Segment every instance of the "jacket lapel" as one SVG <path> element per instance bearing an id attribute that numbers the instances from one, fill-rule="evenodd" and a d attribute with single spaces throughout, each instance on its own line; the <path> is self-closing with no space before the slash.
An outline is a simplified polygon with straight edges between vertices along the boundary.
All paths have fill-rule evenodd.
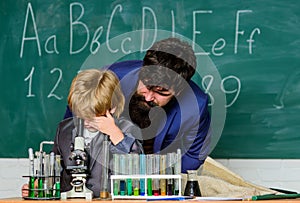
<path id="1" fill-rule="evenodd" d="M 161 121 L 161 125 L 158 129 L 158 133 L 159 132 L 156 136 L 154 141 L 153 152 L 156 153 L 160 151 L 161 151 L 161 149 L 163 141 L 165 138 L 169 129 L 173 126 L 171 126 L 172 120 L 173 120 L 175 116 L 177 111 L 173 110 L 175 111 L 171 111 L 167 112 L 167 120 L 162 122 Z"/>
<path id="2" fill-rule="evenodd" d="M 104 135 L 103 134 L 99 132 L 99 134 L 94 137 L 91 142 L 90 153 L 90 159 L 89 163 L 90 165 L 89 167 L 91 171 L 93 167 L 94 166 L 96 161 L 101 162 L 102 162 L 102 159 L 100 155 L 102 152 L 103 154 L 102 149 L 102 144 L 104 139 Z"/>

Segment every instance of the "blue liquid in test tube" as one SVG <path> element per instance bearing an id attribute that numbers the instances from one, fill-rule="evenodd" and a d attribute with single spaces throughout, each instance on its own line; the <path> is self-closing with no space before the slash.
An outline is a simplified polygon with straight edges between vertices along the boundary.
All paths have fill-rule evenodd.
<path id="1" fill-rule="evenodd" d="M 146 158 L 145 154 L 140 154 L 140 173 L 141 175 L 145 175 L 146 173 Z M 140 181 L 140 195 L 144 196 L 145 194 L 145 179 L 141 178 Z"/>

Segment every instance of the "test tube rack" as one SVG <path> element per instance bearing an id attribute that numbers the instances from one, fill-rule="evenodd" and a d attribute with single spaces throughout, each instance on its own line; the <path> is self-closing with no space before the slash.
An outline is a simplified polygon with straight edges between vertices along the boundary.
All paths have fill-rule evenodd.
<path id="1" fill-rule="evenodd" d="M 151 199 L 155 199 L 155 197 L 159 198 L 164 197 L 181 197 L 181 175 L 162 175 L 156 174 L 158 175 L 111 175 L 111 197 L 113 200 L 116 199 L 146 199 L 151 197 Z M 147 184 L 147 179 L 157 180 L 169 179 L 173 179 L 173 180 L 177 179 L 179 184 L 179 188 L 178 195 L 163 196 L 161 195 L 156 196 L 154 195 L 148 195 L 147 192 L 148 191 Z M 145 184 L 144 186 L 146 193 L 145 191 L 145 195 L 115 195 L 113 191 L 114 183 L 115 180 L 129 180 L 127 179 L 135 180 L 133 179 L 137 179 L 139 180 L 144 179 Z"/>
<path id="2" fill-rule="evenodd" d="M 55 155 L 54 153 L 48 154 L 43 151 L 43 144 L 53 144 L 53 141 L 44 141 L 40 143 L 40 150 L 35 152 L 34 155 L 32 148 L 28 148 L 29 156 L 29 175 L 21 177 L 28 178 L 28 188 L 24 188 L 28 194 L 27 196 L 23 196 L 24 199 L 29 200 L 57 200 L 61 198 L 60 187 L 60 155 Z"/>
<path id="3" fill-rule="evenodd" d="M 26 200 L 59 200 L 60 198 L 60 183 L 55 182 L 54 185 L 45 187 L 38 188 L 34 188 L 22 189 L 28 191 L 28 196 L 26 196 L 22 197 Z M 21 177 L 28 178 L 29 178 L 29 182 L 33 181 L 37 181 L 39 185 L 40 183 L 41 181 L 44 185 L 46 181 L 53 182 L 54 182 L 56 177 L 54 176 L 23 176 Z"/>

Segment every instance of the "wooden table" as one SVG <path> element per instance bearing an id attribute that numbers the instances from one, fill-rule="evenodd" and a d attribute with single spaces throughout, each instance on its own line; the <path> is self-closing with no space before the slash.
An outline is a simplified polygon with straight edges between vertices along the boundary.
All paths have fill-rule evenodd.
<path id="1" fill-rule="evenodd" d="M 97 203 L 95 202 L 104 203 L 102 202 L 111 203 L 144 203 L 149 201 L 143 200 L 105 200 L 95 199 L 91 200 L 79 199 L 56 200 L 39 200 L 41 201 L 35 200 L 25 200 L 21 198 L 6 198 L 4 199 L 0 199 L 0 203 L 35 203 L 39 202 L 46 203 L 56 203 L 54 202 L 63 203 L 70 203 L 72 202 L 77 203 L 81 202 L 85 203 L 88 202 L 92 202 Z M 291 202 L 293 203 L 298 202 L 300 203 L 300 199 L 281 199 L 279 200 L 259 200 L 259 202 L 275 203 L 284 202 L 286 203 Z M 227 203 L 237 203 L 241 202 L 245 203 L 245 201 L 204 201 L 184 200 L 185 203 L 204 203 L 202 202 L 209 203 L 218 203 L 222 202 Z M 175 202 L 179 202 L 177 201 L 152 201 L 151 202 L 168 203 Z"/>

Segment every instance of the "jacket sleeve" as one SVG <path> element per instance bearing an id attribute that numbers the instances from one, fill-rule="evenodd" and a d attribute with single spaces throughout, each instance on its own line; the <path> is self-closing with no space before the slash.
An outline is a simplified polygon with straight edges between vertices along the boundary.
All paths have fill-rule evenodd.
<path id="1" fill-rule="evenodd" d="M 142 142 L 139 138 L 143 137 L 142 136 L 142 134 L 140 128 L 135 125 L 128 120 L 122 118 L 118 120 L 118 124 L 117 124 L 123 133 L 124 135 L 124 139 L 116 145 L 115 144 L 115 149 L 114 149 L 116 153 L 131 153 L 129 152 L 138 153 L 144 153 L 143 147 L 142 146 Z"/>
<path id="2" fill-rule="evenodd" d="M 73 117 L 73 115 L 71 111 L 69 106 L 67 104 L 66 109 L 64 116 L 64 120 L 65 119 L 72 117 Z"/>

